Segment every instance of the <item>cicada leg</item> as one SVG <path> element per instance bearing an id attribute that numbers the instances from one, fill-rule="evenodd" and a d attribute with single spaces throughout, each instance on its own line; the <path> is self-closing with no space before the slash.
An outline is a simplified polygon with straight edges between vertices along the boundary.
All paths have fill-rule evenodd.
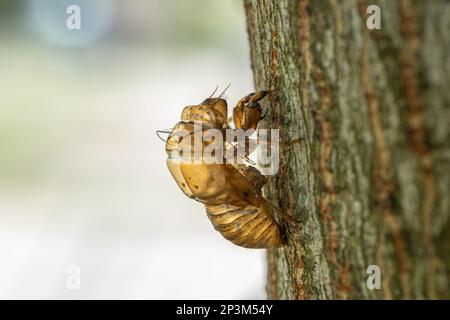
<path id="1" fill-rule="evenodd" d="M 258 102 L 264 98 L 268 93 L 268 91 L 259 91 L 257 92 L 251 93 L 244 97 L 240 100 L 238 102 L 233 110 L 233 118 L 234 124 L 236 128 L 249 129 L 256 129 L 259 122 L 263 117 L 261 115 L 261 108 Z"/>

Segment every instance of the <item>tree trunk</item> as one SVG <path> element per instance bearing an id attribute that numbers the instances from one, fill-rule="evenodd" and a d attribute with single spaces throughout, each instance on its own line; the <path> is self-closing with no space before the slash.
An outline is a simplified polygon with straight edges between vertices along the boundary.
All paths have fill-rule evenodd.
<path id="1" fill-rule="evenodd" d="M 450 299 L 450 89 L 450 2 L 442 0 L 425 1 L 374 1 L 245 0 L 251 56 L 256 88 L 274 90 L 263 106 L 268 112 L 264 126 L 280 129 L 280 168 L 277 175 L 270 177 L 265 192 L 269 199 L 286 213 L 295 217 L 300 223 L 284 225 L 289 244 L 283 248 L 268 251 L 267 297 L 274 299 Z M 376 3 L 381 9 L 381 30 L 369 30 L 366 25 L 367 6 Z M 377 264 L 381 271 L 381 289 L 369 289 L 367 267 Z"/>

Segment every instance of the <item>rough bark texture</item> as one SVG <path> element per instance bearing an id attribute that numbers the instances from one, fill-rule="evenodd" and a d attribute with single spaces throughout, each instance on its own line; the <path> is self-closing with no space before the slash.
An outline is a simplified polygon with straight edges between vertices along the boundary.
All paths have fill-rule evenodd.
<path id="1" fill-rule="evenodd" d="M 274 91 L 264 105 L 269 112 L 264 125 L 280 129 L 280 169 L 277 175 L 270 178 L 266 193 L 271 201 L 299 220 L 298 224 L 285 226 L 289 241 L 287 247 L 268 251 L 268 297 L 275 299 L 405 299 L 450 298 L 450 32 L 450 2 L 442 0 L 424 1 L 399 0 L 371 1 L 245 0 L 252 63 L 256 89 L 269 89 Z M 381 30 L 369 30 L 366 26 L 366 7 L 376 3 L 381 9 Z M 368 265 L 380 265 L 382 284 L 381 290 L 369 290 L 366 285 Z"/>

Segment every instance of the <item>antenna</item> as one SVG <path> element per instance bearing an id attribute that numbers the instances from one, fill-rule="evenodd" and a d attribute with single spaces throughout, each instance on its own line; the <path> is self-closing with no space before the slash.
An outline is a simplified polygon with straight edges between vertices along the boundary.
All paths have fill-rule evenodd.
<path id="1" fill-rule="evenodd" d="M 215 94 L 219 87 L 217 84 L 216 87 L 212 93 L 208 98 L 209 99 L 210 97 L 211 99 L 214 94 Z"/>
<path id="2" fill-rule="evenodd" d="M 167 142 L 167 139 L 163 139 L 160 135 L 160 133 L 169 134 L 170 134 L 171 131 L 167 130 L 156 130 L 156 134 L 160 140 L 164 141 L 162 142 Z"/>
<path id="3" fill-rule="evenodd" d="M 220 98 L 224 95 L 227 90 L 231 85 L 231 84 L 230 82 L 227 86 L 219 96 L 218 98 Z"/>

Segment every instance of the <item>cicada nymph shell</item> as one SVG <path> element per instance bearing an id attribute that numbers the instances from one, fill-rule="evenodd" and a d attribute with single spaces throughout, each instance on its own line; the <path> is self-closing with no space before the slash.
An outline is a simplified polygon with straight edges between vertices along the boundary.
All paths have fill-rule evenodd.
<path id="1" fill-rule="evenodd" d="M 280 247 L 285 243 L 279 225 L 275 219 L 275 208 L 262 196 L 262 188 L 265 183 L 265 178 L 256 168 L 240 163 L 210 163 L 202 161 L 203 151 L 211 144 L 213 140 L 203 139 L 210 129 L 217 130 L 225 140 L 225 130 L 231 129 L 227 122 L 228 110 L 226 100 L 220 97 L 205 99 L 200 105 L 186 106 L 182 112 L 181 119 L 170 132 L 166 144 L 166 151 L 168 155 L 167 164 L 173 177 L 185 195 L 204 204 L 209 218 L 217 231 L 234 244 L 249 248 L 269 248 Z M 236 128 L 255 129 L 261 119 L 261 109 L 258 103 L 268 92 L 261 91 L 249 95 L 240 100 L 234 109 L 233 118 Z M 200 149 L 190 148 L 195 142 L 195 135 L 200 138 Z M 223 152 L 217 157 L 224 157 L 229 146 L 226 141 L 223 141 Z M 201 123 L 201 129 L 197 133 L 195 123 Z"/>

